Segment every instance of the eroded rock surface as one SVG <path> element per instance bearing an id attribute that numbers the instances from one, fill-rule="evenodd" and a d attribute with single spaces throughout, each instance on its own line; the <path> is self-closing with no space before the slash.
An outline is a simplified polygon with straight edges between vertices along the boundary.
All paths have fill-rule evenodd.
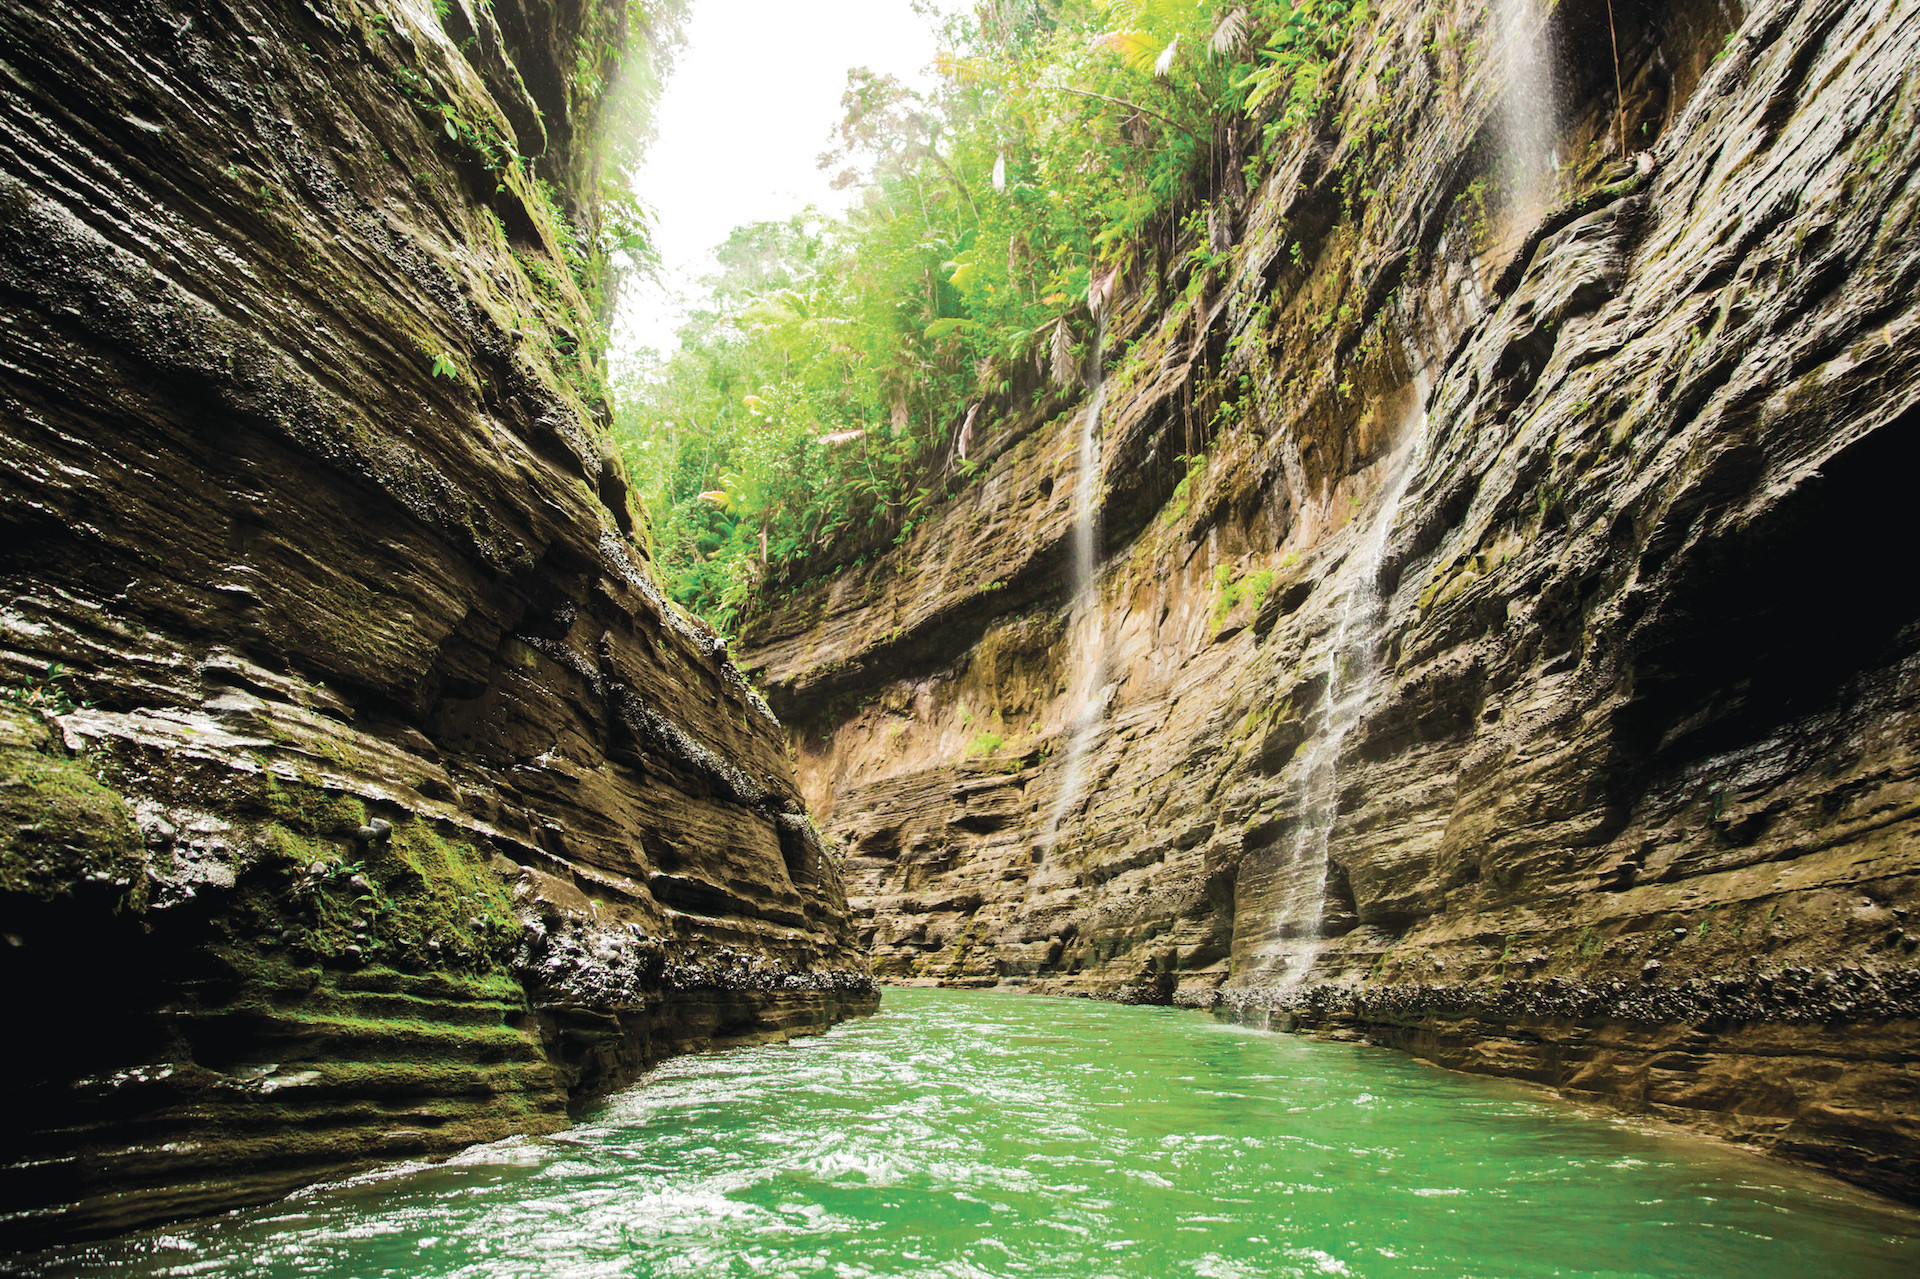
<path id="1" fill-rule="evenodd" d="M 593 70 L 619 42 L 627 9 L 613 0 L 434 5 L 418 0 L 187 4 L 133 0 L 77 6 L 0 4 L 0 667 L 11 700 L 0 708 L 0 978 L 10 998 L 0 1143 L 0 1248 L 232 1206 L 381 1161 L 562 1125 L 568 1108 L 667 1052 L 814 1030 L 874 1002 L 834 859 L 808 822 L 779 727 L 707 630 L 668 605 L 647 575 L 618 465 L 605 457 L 593 283 L 564 243 L 594 233 Z"/>
<path id="2" fill-rule="evenodd" d="M 1095 608 L 1070 610 L 1062 571 L 1073 519 L 1076 413 L 1009 415 L 979 435 L 991 467 L 898 550 L 760 617 L 745 647 L 799 738 L 803 791 L 850 847 L 849 892 L 884 977 L 1202 1005 L 1260 1022 L 1371 1036 L 1460 1067 L 1525 1077 L 1737 1135 L 1908 1199 L 1920 1195 L 1920 1074 L 1916 1074 L 1920 603 L 1906 582 L 1917 539 L 1903 491 L 1920 458 L 1920 227 L 1915 227 L 1920 8 L 1912 3 L 1620 6 L 1625 113 L 1616 117 L 1605 6 L 1568 0 L 1552 8 L 1563 104 L 1553 140 L 1562 168 L 1544 191 L 1502 178 L 1502 45 L 1483 6 L 1388 3 L 1336 72 L 1326 111 L 1249 192 L 1218 181 L 1211 222 L 1232 229 L 1233 248 L 1209 267 L 1171 234 L 1136 251 L 1110 321 L 1101 491 L 1107 555 Z M 1061 794 L 1069 725 L 1096 714 L 1081 787 Z M 1622 127 L 1645 152 L 1622 161 L 1612 141 Z M 1071 698 L 1093 662 L 1095 697 Z"/>

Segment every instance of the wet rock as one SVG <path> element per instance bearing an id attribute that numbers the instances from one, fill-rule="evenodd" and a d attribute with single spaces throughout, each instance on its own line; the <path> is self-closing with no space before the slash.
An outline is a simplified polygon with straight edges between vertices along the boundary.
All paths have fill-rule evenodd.
<path id="1" fill-rule="evenodd" d="M 705 628 L 666 600 L 609 496 L 603 361 L 586 335 L 602 331 L 524 162 L 533 153 L 561 203 L 592 219 L 598 109 L 564 86 L 627 21 L 620 0 L 540 0 L 495 21 L 470 4 L 465 49 L 421 6 L 103 6 L 0 3 L 9 96 L 21 108 L 0 120 L 0 280 L 8 299 L 0 339 L 0 684 L 19 687 L 60 661 L 91 703 L 50 720 L 0 703 L 0 927 L 13 1015 L 47 1051 L 9 1054 L 0 1081 L 21 1120 L 0 1136 L 0 1165 L 68 1168 L 14 1187 L 0 1231 L 0 1252 L 66 1232 L 96 1235 L 282 1195 L 301 1178 L 339 1178 L 380 1158 L 381 1114 L 396 1101 L 432 1108 L 437 1123 L 408 1148 L 424 1157 L 566 1122 L 567 1107 L 669 1051 L 812 1031 L 873 1004 L 832 849 L 815 855 L 783 820 L 803 810 L 784 734 Z M 611 965 L 633 979 L 575 982 L 551 1007 L 516 978 L 523 896 L 639 924 L 691 955 L 726 942 L 768 979 L 715 989 L 709 965 Z M 310 1113 L 208 1082 L 178 1011 L 189 1007 L 226 1058 L 300 1045 L 327 1101 Z M 64 1078 L 117 1071 L 122 1043 L 177 1044 L 171 1090 L 100 1103 Z M 655 857 L 728 894 L 725 916 L 694 914 L 654 896 Z M 75 1158 L 73 1132 L 105 1149 L 167 1150 L 167 1160 Z M 473 125 L 494 168 L 443 129 L 442 109 Z M 343 922 L 356 896 L 381 898 L 381 921 Z M 57 1028 L 84 1021 L 117 1029 L 62 1045 Z"/>
<path id="2" fill-rule="evenodd" d="M 1862 966 L 1908 964 L 1912 925 L 1869 904 L 1911 896 L 1920 864 L 1911 795 L 1920 783 L 1920 604 L 1867 565 L 1920 555 L 1901 479 L 1920 467 L 1908 374 L 1920 359 L 1919 251 L 1907 199 L 1920 153 L 1883 105 L 1906 94 L 1920 7 L 1769 2 L 1736 9 L 1662 3 L 1640 13 L 1621 70 L 1648 146 L 1623 166 L 1589 147 L 1617 123 L 1611 75 L 1567 85 L 1560 156 L 1561 186 L 1532 203 L 1497 197 L 1471 215 L 1461 193 L 1498 187 L 1484 144 L 1504 87 L 1498 58 L 1459 80 L 1395 40 L 1367 45 L 1367 76 L 1329 80 L 1326 136 L 1289 142 L 1232 213 L 1244 233 L 1211 289 L 1170 296 L 1149 273 L 1119 282 L 1105 325 L 1127 371 L 1108 386 L 1098 503 L 1108 562 L 1097 601 L 1075 610 L 1057 573 L 1071 539 L 1075 411 L 1021 403 L 976 426 L 985 471 L 883 556 L 762 600 L 739 646 L 795 732 L 808 796 L 846 846 L 849 894 L 886 977 L 1138 999 L 1142 959 L 1174 942 L 1176 998 L 1206 1004 L 1216 988 L 1312 989 L 1377 1036 L 1475 1070 L 1501 1055 L 1581 1089 L 1723 1120 L 1758 1096 L 1783 1098 L 1781 1152 L 1920 1198 L 1920 1168 L 1899 1079 L 1913 1043 L 1873 1020 L 1904 999 Z M 1743 1083 L 1658 1101 L 1656 1054 L 1622 1046 L 1647 1025 L 1691 1018 L 1699 1036 L 1687 1049 Z M 978 821 L 964 745 L 993 713 L 1029 731 Z M 1068 777 L 1078 637 L 1097 635 L 1108 680 L 1079 770 Z M 1379 29 L 1484 41 L 1485 6 L 1437 12 L 1390 0 Z M 1379 197 L 1327 208 L 1324 157 L 1363 154 Z M 1339 121 L 1406 120 L 1406 143 L 1383 154 Z M 1210 389 L 1244 380 L 1252 393 L 1233 424 L 1220 425 Z M 1336 742 L 1329 696 L 1358 699 L 1357 721 Z M 1164 464 L 1198 442 L 1209 460 L 1191 479 Z M 1604 1048 L 1584 1048 L 1548 1024 L 1564 1012 Z M 1710 1000 L 1689 991 L 1738 971 L 1751 980 Z M 1267 589 L 1246 630 L 1231 619 L 1256 581 Z M 1194 849 L 1179 837 L 1211 820 L 1218 828 Z M 1404 996 L 1415 973 L 1441 994 Z M 1473 977 L 1495 994 L 1446 993 Z"/>

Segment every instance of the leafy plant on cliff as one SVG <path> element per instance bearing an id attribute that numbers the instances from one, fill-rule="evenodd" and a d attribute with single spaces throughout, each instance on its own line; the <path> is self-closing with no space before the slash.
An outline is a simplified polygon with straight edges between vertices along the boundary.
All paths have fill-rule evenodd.
<path id="1" fill-rule="evenodd" d="M 1181 479 L 1176 483 L 1168 501 L 1162 509 L 1161 518 L 1170 524 L 1175 524 L 1184 517 L 1190 507 L 1197 482 L 1204 479 L 1208 458 L 1203 452 L 1195 455 L 1181 455 L 1175 458 L 1176 464 L 1184 467 Z"/>
<path id="2" fill-rule="evenodd" d="M 966 758 L 990 756 L 998 752 L 1005 743 L 1004 737 L 1001 733 L 985 732 L 973 736 L 966 751 Z"/>
<path id="3" fill-rule="evenodd" d="M 1218 592 L 1210 613 L 1210 624 L 1217 628 L 1244 602 L 1249 604 L 1252 611 L 1257 613 L 1276 577 L 1273 570 L 1258 570 L 1243 576 L 1237 576 L 1229 565 L 1218 565 L 1214 571 L 1214 584 Z"/>
<path id="4" fill-rule="evenodd" d="M 0 687 L 0 698 L 22 708 L 54 715 L 66 715 L 87 704 L 75 699 L 71 690 L 67 687 L 68 671 L 61 663 L 51 663 L 42 675 L 21 685 Z"/>
<path id="5" fill-rule="evenodd" d="M 1261 52 L 1259 63 L 1241 82 L 1249 109 L 1257 110 L 1271 99 L 1282 108 L 1267 128 L 1274 134 L 1310 122 L 1320 109 L 1332 60 L 1352 30 L 1367 18 L 1366 0 L 1280 0 L 1273 4 L 1260 6 L 1268 15 L 1271 33 Z"/>

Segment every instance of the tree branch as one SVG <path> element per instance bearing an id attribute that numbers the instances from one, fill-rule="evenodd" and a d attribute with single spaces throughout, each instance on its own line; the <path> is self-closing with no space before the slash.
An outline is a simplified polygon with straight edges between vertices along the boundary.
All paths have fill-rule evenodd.
<path id="1" fill-rule="evenodd" d="M 1143 105 L 1132 101 L 1070 86 L 1059 86 L 1062 91 L 1126 107 L 1161 120 L 1187 136 L 1197 144 L 1204 144 L 1201 138 L 1183 125 L 1167 116 Z"/>

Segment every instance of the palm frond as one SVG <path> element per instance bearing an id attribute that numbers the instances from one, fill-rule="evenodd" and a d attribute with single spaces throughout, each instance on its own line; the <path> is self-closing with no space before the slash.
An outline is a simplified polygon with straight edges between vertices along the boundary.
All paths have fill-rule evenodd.
<path id="1" fill-rule="evenodd" d="M 1052 343 L 1052 376 L 1056 384 L 1064 388 L 1073 386 L 1077 380 L 1077 373 L 1072 356 L 1072 342 L 1066 319 L 1062 318 L 1056 322 Z"/>
<path id="2" fill-rule="evenodd" d="M 1215 29 L 1209 42 L 1210 52 L 1217 57 L 1230 57 L 1244 49 L 1247 44 L 1251 17 L 1245 7 L 1236 7 L 1224 15 Z"/>
<path id="3" fill-rule="evenodd" d="M 1178 53 L 1179 38 L 1175 37 L 1158 56 L 1153 65 L 1154 75 L 1158 78 L 1165 78 L 1168 74 Z"/>
<path id="4" fill-rule="evenodd" d="M 1092 38 L 1093 45 L 1106 47 L 1118 55 L 1128 67 L 1144 75 L 1153 67 L 1158 49 L 1158 43 L 1149 32 L 1138 29 L 1119 29 L 1102 33 Z"/>

